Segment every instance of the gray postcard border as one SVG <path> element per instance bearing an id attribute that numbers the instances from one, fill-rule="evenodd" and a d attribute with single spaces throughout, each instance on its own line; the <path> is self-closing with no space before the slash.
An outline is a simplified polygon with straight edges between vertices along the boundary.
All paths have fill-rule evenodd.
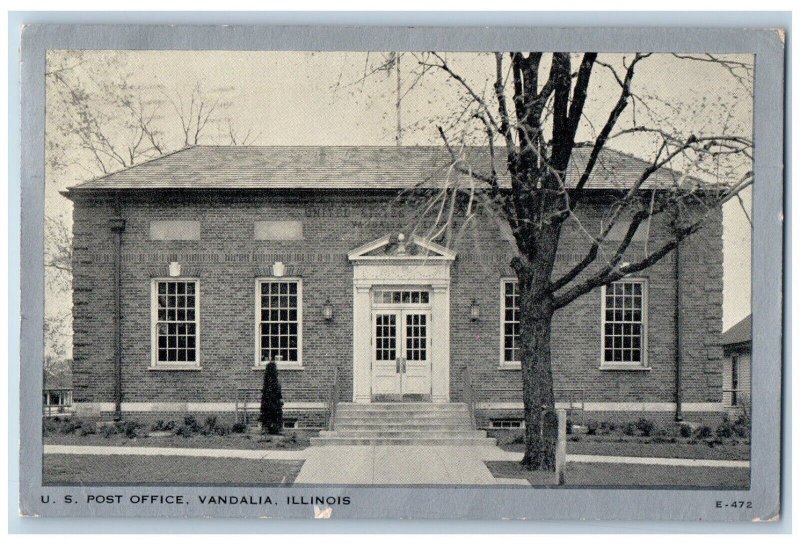
<path id="1" fill-rule="evenodd" d="M 22 29 L 21 251 L 21 326 L 20 425 L 20 508 L 22 515 L 130 517 L 254 517 L 284 519 L 311 519 L 312 507 L 286 505 L 284 498 L 291 495 L 348 495 L 352 503 L 334 508 L 335 518 L 386 519 L 675 520 L 742 521 L 776 520 L 780 512 L 781 396 L 782 357 L 783 259 L 783 242 L 784 114 L 784 35 L 776 30 L 657 28 L 362 27 L 101 25 L 33 25 Z M 41 383 L 43 305 L 44 123 L 44 61 L 46 49 L 321 50 L 553 50 L 582 51 L 753 52 L 756 56 L 755 109 L 755 184 L 753 200 L 753 312 L 754 316 L 752 482 L 750 491 L 705 491 L 626 489 L 534 489 L 411 487 L 320 487 L 260 488 L 258 493 L 279 499 L 278 505 L 269 508 L 245 506 L 209 509 L 195 501 L 185 506 L 152 505 L 132 509 L 130 505 L 41 504 L 40 496 L 62 497 L 66 494 L 111 493 L 124 495 L 167 492 L 193 498 L 203 493 L 246 495 L 255 493 L 250 487 L 112 487 L 58 487 L 41 485 Z M 733 511 L 714 507 L 718 500 L 753 501 L 753 509 Z"/>

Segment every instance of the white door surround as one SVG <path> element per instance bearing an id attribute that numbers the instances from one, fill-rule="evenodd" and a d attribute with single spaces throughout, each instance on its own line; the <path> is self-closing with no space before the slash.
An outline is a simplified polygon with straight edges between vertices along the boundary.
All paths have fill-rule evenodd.
<path id="1" fill-rule="evenodd" d="M 396 236 L 387 235 L 353 250 L 347 255 L 353 266 L 353 401 L 359 403 L 371 403 L 373 384 L 373 343 L 372 292 L 375 287 L 407 288 L 422 288 L 430 292 L 430 320 L 428 336 L 430 340 L 430 389 L 432 402 L 449 402 L 450 346 L 449 329 L 450 305 L 450 281 L 451 265 L 455 258 L 455 252 L 439 245 L 412 235 L 407 240 L 401 233 Z"/>

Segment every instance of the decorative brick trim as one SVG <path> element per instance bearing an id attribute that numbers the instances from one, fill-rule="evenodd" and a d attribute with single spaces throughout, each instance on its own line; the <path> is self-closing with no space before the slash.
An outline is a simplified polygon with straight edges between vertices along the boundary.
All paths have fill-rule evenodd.
<path id="1" fill-rule="evenodd" d="M 122 402 L 122 411 L 135 413 L 162 412 L 188 413 L 195 412 L 235 412 L 236 403 L 227 402 Z M 88 414 L 114 411 L 114 402 L 78 402 L 74 403 L 76 414 Z M 312 411 L 327 410 L 327 404 L 323 402 L 288 402 L 283 405 L 283 410 L 306 411 Z M 248 408 L 257 407 L 259 403 L 248 404 Z"/>
<path id="2" fill-rule="evenodd" d="M 181 267 L 180 276 L 174 278 L 202 278 L 203 269 L 195 265 L 181 263 Z M 149 278 L 170 278 L 169 264 L 164 264 L 162 265 L 154 265 L 148 268 Z"/>
<path id="3" fill-rule="evenodd" d="M 302 278 L 303 274 L 303 267 L 296 265 L 285 264 L 285 273 L 280 277 L 274 277 L 272 269 L 272 264 L 264 266 L 259 266 L 254 268 L 254 278 L 280 278 L 289 277 Z"/>

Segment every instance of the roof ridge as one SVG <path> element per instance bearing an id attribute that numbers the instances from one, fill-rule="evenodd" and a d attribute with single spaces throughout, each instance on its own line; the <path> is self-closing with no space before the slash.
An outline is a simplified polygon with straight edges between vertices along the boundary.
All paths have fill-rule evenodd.
<path id="1" fill-rule="evenodd" d="M 443 145 L 292 145 L 251 145 L 247 146 L 199 144 L 180 148 L 147 160 L 69 187 L 60 193 L 68 196 L 73 190 L 142 188 L 243 187 L 278 186 L 297 189 L 301 186 L 335 188 L 376 186 L 380 183 L 387 189 L 406 187 L 436 165 L 449 161 L 446 149 Z M 630 153 L 610 147 L 604 147 L 590 181 L 595 180 L 598 189 L 620 189 L 627 178 L 635 179 L 651 163 Z M 701 184 L 714 184 L 663 165 L 652 178 L 653 188 L 670 189 L 677 178 Z M 571 176 L 579 175 L 587 158 L 588 148 L 577 147 L 571 160 Z M 488 158 L 488 145 L 476 145 L 464 147 L 464 156 L 468 159 L 482 162 Z M 331 172 L 324 178 L 308 183 L 304 177 L 331 168 L 341 169 L 338 176 Z M 282 171 L 283 182 L 270 179 L 269 174 Z M 367 178 L 354 180 L 354 170 Z M 505 147 L 500 145 L 495 152 L 501 157 Z M 139 172 L 132 169 L 151 165 Z M 501 176 L 509 176 L 503 166 Z M 609 174 L 609 169 L 622 177 Z M 244 176 L 244 180 L 237 179 L 238 174 Z M 588 190 L 596 187 L 590 182 Z"/>

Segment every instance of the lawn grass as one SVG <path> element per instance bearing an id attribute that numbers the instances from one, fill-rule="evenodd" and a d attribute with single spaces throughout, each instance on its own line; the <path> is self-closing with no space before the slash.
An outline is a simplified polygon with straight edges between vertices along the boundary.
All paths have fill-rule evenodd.
<path id="1" fill-rule="evenodd" d="M 640 438 L 632 438 L 625 440 L 600 436 L 580 436 L 580 441 L 567 440 L 567 454 L 582 454 L 620 456 L 682 458 L 733 460 L 750 460 L 750 445 L 742 441 L 736 444 L 730 443 L 711 446 L 703 442 L 692 444 L 685 442 L 668 443 L 670 442 L 654 443 L 650 439 Z M 505 450 L 512 452 L 524 452 L 524 444 L 518 443 L 499 445 Z"/>
<path id="2" fill-rule="evenodd" d="M 651 487 L 668 488 L 715 489 L 748 489 L 750 483 L 749 468 L 718 468 L 667 466 L 657 466 L 638 464 L 585 463 L 567 463 L 564 486 L 571 487 L 643 488 Z M 505 461 L 485 462 L 494 477 L 526 479 L 534 486 L 552 486 L 553 475 L 548 473 L 524 470 L 518 462 Z"/>
<path id="3" fill-rule="evenodd" d="M 195 435 L 187 437 L 173 435 L 165 437 L 141 437 L 129 438 L 123 434 L 117 434 L 106 437 L 101 434 L 80 435 L 79 433 L 63 434 L 54 433 L 45 435 L 43 444 L 87 446 L 128 446 L 151 447 L 205 448 L 218 449 L 275 450 L 300 450 L 309 447 L 309 436 L 316 435 L 317 431 L 288 431 L 281 435 L 274 436 L 255 434 L 231 434 L 223 436 L 215 435 Z"/>
<path id="4" fill-rule="evenodd" d="M 177 485 L 196 484 L 212 485 L 277 484 L 291 484 L 299 473 L 304 461 L 268 460 L 253 460 L 226 458 L 205 458 L 178 456 L 79 455 L 45 454 L 43 482 L 48 485 L 157 484 L 173 484 Z"/>

